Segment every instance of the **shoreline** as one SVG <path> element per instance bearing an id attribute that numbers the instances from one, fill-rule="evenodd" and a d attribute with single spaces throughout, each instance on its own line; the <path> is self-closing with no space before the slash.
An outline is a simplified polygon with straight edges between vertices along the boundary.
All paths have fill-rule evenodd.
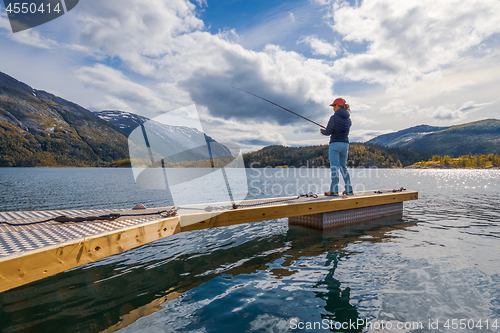
<path id="1" fill-rule="evenodd" d="M 478 168 L 480 167 L 472 168 L 462 168 L 456 167 L 436 166 L 418 166 L 413 165 L 409 166 L 403 167 L 403 169 L 448 169 L 471 170 L 500 170 L 500 167 L 492 167 Z"/>
<path id="2" fill-rule="evenodd" d="M 400 170 L 409 169 L 424 169 L 457 170 L 500 170 L 500 167 L 472 168 L 444 167 L 446 166 L 420 166 L 410 165 L 412 166 L 400 167 L 378 167 L 374 166 L 360 167 L 348 167 L 348 169 L 389 169 L 393 170 L 396 169 Z M 0 167 L 0 169 L 19 169 L 38 168 L 43 169 L 54 168 L 79 168 L 112 169 L 132 169 L 132 166 L 28 166 L 11 166 L 7 167 Z M 308 169 L 329 169 L 329 167 L 307 167 L 303 166 L 299 167 L 288 167 L 278 166 L 274 167 L 267 166 L 258 168 L 252 167 L 245 167 L 245 169 L 264 169 L 268 168 L 275 169 L 299 169 L 303 168 Z M 201 169 L 196 167 L 175 167 L 173 168 L 166 168 L 169 169 Z M 206 169 L 212 169 L 211 167 Z"/>

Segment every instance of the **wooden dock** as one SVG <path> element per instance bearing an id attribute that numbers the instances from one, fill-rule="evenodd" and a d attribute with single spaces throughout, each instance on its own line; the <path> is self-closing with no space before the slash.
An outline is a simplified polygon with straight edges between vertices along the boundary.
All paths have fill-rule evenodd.
<path id="1" fill-rule="evenodd" d="M 290 218 L 290 224 L 302 224 L 309 227 L 312 219 L 316 228 L 324 213 L 323 221 L 333 221 L 334 225 L 343 226 L 347 223 L 359 223 L 376 214 L 389 214 L 394 211 L 395 206 L 402 208 L 402 202 L 419 198 L 416 191 L 402 191 L 382 190 L 378 191 L 357 192 L 354 196 L 336 197 L 302 197 L 272 198 L 241 201 L 235 210 L 230 203 L 217 203 L 179 207 L 176 216 L 164 217 L 154 212 L 172 209 L 171 207 L 137 210 L 126 210 L 122 209 L 21 212 L 0 212 L 0 292 L 4 291 L 119 253 L 181 232 L 282 218 Z M 111 213 L 118 213 L 122 215 L 138 215 L 120 217 L 112 221 L 90 221 L 61 223 L 47 220 L 63 215 L 68 217 L 97 216 Z M 345 215 L 330 218 L 336 212 L 341 212 Z M 40 224 L 29 224 L 40 221 L 48 221 Z M 344 214 L 352 211 L 352 217 Z M 391 209 L 378 209 L 387 206 Z"/>

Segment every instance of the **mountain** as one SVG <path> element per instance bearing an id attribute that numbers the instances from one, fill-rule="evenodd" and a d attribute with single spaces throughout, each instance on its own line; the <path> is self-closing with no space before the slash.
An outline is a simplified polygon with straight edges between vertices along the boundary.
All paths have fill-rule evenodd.
<path id="1" fill-rule="evenodd" d="M 408 139 L 413 131 L 418 133 L 418 128 L 426 128 L 418 126 L 394 133 L 387 134 L 374 138 L 366 143 L 377 143 L 381 142 L 394 143 L 389 146 L 429 153 L 435 155 L 448 155 L 452 157 L 457 157 L 470 154 L 491 154 L 500 153 L 500 120 L 496 119 L 488 119 L 464 124 L 436 130 L 436 127 L 427 126 L 433 131 L 411 139 Z"/>
<path id="2" fill-rule="evenodd" d="M 392 133 L 384 134 L 370 140 L 366 143 L 381 145 L 391 147 L 398 147 L 403 144 L 410 141 L 420 138 L 428 134 L 438 131 L 444 130 L 450 127 L 437 127 L 426 125 L 420 125 L 413 127 L 409 128 Z"/>
<path id="3" fill-rule="evenodd" d="M 448 155 L 454 157 L 470 154 L 491 154 L 500 153 L 500 120 L 494 119 L 488 119 L 470 123 L 454 126 L 447 129 L 429 134 L 418 139 L 401 145 L 400 148 L 412 149 L 418 151 L 426 152 L 437 155 Z"/>
<path id="4" fill-rule="evenodd" d="M 37 90 L 1 72 L 0 74 L 0 166 L 104 166 L 115 160 L 123 159 L 128 157 L 128 145 L 126 137 L 91 112 L 76 104 L 41 90 Z"/>
<path id="5" fill-rule="evenodd" d="M 213 157 L 231 156 L 230 149 L 194 128 L 165 125 L 135 114 L 119 111 L 102 111 L 95 114 L 76 104 L 41 90 L 36 90 L 0 71 L 0 167 L 23 166 L 108 166 L 114 161 L 129 159 L 129 142 L 127 138 L 140 124 L 144 127 L 152 146 L 161 147 L 161 155 L 156 157 L 170 156 L 167 160 L 171 162 L 191 161 L 209 158 L 205 147 L 209 144 Z M 145 142 L 142 136 L 136 145 L 132 144 L 131 149 L 148 149 L 140 146 Z M 142 131 L 135 131 L 136 134 L 142 135 Z"/>
<path id="6" fill-rule="evenodd" d="M 231 156 L 231 150 L 227 147 L 195 128 L 182 126 L 173 126 L 161 123 L 136 114 L 123 111 L 113 110 L 93 112 L 102 119 L 108 122 L 108 124 L 125 135 L 141 149 L 141 143 L 144 139 L 144 133 L 146 133 L 150 146 L 155 156 L 160 159 L 167 156 L 166 161 L 172 162 L 193 161 L 210 159 L 207 153 L 207 144 L 209 144 L 213 158 L 224 156 Z M 143 125 L 144 131 L 134 131 L 137 127 Z"/>
<path id="7" fill-rule="evenodd" d="M 123 111 L 115 110 L 105 110 L 103 111 L 94 111 L 93 113 L 102 119 L 106 121 L 109 125 L 123 134 L 128 137 L 133 130 L 140 125 L 150 120 L 149 118 L 132 113 Z"/>

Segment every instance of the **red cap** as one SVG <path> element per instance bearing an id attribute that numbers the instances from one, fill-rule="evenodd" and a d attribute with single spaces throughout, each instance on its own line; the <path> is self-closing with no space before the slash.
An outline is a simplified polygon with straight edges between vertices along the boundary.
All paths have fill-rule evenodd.
<path id="1" fill-rule="evenodd" d="M 337 98 L 333 103 L 328 106 L 332 106 L 337 105 L 341 106 L 345 105 L 346 101 L 345 100 L 341 98 Z"/>

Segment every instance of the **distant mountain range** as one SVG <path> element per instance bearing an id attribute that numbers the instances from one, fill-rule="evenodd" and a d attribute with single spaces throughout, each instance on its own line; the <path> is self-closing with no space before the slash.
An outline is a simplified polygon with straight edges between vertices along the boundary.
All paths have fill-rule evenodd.
<path id="1" fill-rule="evenodd" d="M 137 127 L 141 125 L 146 126 L 151 142 L 155 139 L 171 151 L 178 153 L 168 158 L 170 162 L 190 161 L 208 158 L 205 150 L 198 148 L 209 143 L 214 157 L 231 155 L 230 149 L 194 128 L 165 125 L 135 114 L 121 111 L 103 111 L 94 113 L 76 104 L 41 90 L 37 90 L 5 74 L 0 72 L 0 167 L 19 166 L 107 166 L 113 161 L 129 159 L 129 152 L 127 136 Z"/>
<path id="2" fill-rule="evenodd" d="M 108 124 L 128 137 L 132 141 L 140 145 L 143 139 L 143 134 L 142 129 L 138 135 L 130 135 L 138 127 L 142 125 L 152 149 L 159 155 L 166 155 L 169 162 L 193 161 L 211 159 L 206 148 L 209 143 L 211 156 L 213 158 L 224 156 L 231 156 L 231 151 L 226 147 L 197 129 L 192 127 L 178 126 L 173 126 L 161 123 L 142 116 L 127 112 L 115 110 L 106 110 L 93 113 L 109 123 Z"/>
<path id="3" fill-rule="evenodd" d="M 367 142 L 368 143 L 413 150 L 428 153 L 435 155 L 448 155 L 454 157 L 471 154 L 481 154 L 500 153 L 500 120 L 496 119 L 488 119 L 449 127 L 436 127 L 425 125 L 413 127 L 396 132 L 382 135 L 372 139 Z"/>
<path id="4" fill-rule="evenodd" d="M 377 144 L 389 147 L 398 147 L 408 142 L 413 140 L 418 139 L 428 134 L 438 131 L 447 129 L 450 127 L 437 127 L 426 125 L 421 125 L 409 128 L 395 132 L 381 135 L 368 141 L 367 143 Z"/>
<path id="5" fill-rule="evenodd" d="M 146 133 L 151 143 L 159 148 L 160 155 L 168 151 L 168 162 L 194 161 L 207 159 L 206 149 L 199 148 L 209 143 L 213 157 L 231 156 L 229 148 L 194 128 L 166 125 L 132 113 L 114 110 L 102 111 L 94 113 L 76 104 L 41 90 L 37 90 L 5 74 L 0 72 L 0 167 L 19 166 L 109 166 L 112 161 L 129 159 L 128 138 L 132 132 L 140 135 Z M 391 133 L 382 135 L 370 140 L 367 144 L 371 144 L 402 149 L 398 150 L 385 150 L 374 146 L 358 147 L 360 158 L 353 160 L 352 165 L 404 165 L 425 156 L 402 151 L 408 149 L 428 154 L 458 156 L 462 155 L 500 153 L 500 120 L 488 119 L 450 127 L 437 127 L 422 125 Z M 309 160 L 306 146 L 302 157 L 302 150 L 288 150 L 284 148 L 266 149 L 264 155 L 276 161 L 265 165 L 301 165 Z M 323 151 L 317 151 L 318 165 L 328 164 L 319 157 L 327 158 Z M 260 152 L 246 155 L 246 160 L 259 161 Z M 143 131 L 133 131 L 140 125 Z"/>

